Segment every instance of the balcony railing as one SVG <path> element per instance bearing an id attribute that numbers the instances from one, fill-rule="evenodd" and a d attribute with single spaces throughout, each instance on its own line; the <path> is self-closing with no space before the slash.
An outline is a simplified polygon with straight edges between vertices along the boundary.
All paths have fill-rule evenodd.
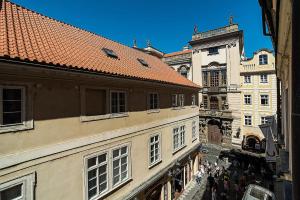
<path id="1" fill-rule="evenodd" d="M 213 117 L 228 118 L 232 118 L 232 112 L 229 110 L 199 110 L 199 115 L 203 117 Z"/>
<path id="2" fill-rule="evenodd" d="M 216 29 L 210 31 L 197 33 L 192 36 L 192 41 L 197 40 L 203 39 L 211 37 L 225 34 L 238 31 L 238 25 L 236 24 L 232 24 L 234 25 L 231 25 Z"/>
<path id="3" fill-rule="evenodd" d="M 211 87 L 203 87 L 202 92 L 205 93 L 218 93 L 227 92 L 227 86 L 213 86 Z"/>

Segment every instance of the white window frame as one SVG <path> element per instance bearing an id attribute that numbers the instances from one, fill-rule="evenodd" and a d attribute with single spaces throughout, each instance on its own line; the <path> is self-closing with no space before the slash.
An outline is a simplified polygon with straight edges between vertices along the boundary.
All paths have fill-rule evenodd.
<path id="1" fill-rule="evenodd" d="M 269 95 L 267 94 L 261 94 L 260 97 L 260 105 L 263 106 L 269 106 Z M 262 104 L 263 95 L 264 97 L 265 95 L 267 102 L 267 104 Z"/>
<path id="2" fill-rule="evenodd" d="M 34 198 L 35 178 L 35 173 L 31 173 L 17 178 L 3 183 L 0 183 L 0 192 L 21 184 L 22 184 L 22 196 L 18 198 L 13 199 L 16 200 L 33 200 Z"/>
<path id="3" fill-rule="evenodd" d="M 194 93 L 191 97 L 192 101 L 191 103 L 193 107 L 194 106 L 196 105 L 196 95 Z"/>
<path id="4" fill-rule="evenodd" d="M 268 83 L 268 74 L 261 74 L 260 77 L 260 83 Z"/>
<path id="5" fill-rule="evenodd" d="M 130 176 L 130 159 L 129 152 L 130 154 L 130 149 L 128 145 L 122 145 L 117 147 L 116 147 L 111 150 L 111 184 L 113 189 L 118 187 L 129 180 Z M 120 172 L 119 174 L 120 178 L 118 182 L 114 184 L 113 181 L 114 176 L 113 173 L 114 168 L 113 167 L 113 161 L 118 159 L 119 161 L 120 159 L 119 172 Z M 122 176 L 121 168 L 122 164 L 121 163 L 121 159 L 126 156 L 127 156 L 127 177 L 125 179 L 121 180 L 121 174 Z M 118 150 L 119 148 L 120 154 L 117 158 L 115 158 L 113 156 L 113 151 Z M 127 153 L 122 155 L 121 153 L 121 149 L 124 147 L 127 147 Z"/>
<path id="6" fill-rule="evenodd" d="M 88 197 L 88 172 L 91 170 L 97 169 L 105 164 L 106 164 L 106 174 L 107 186 L 106 190 L 105 190 L 100 193 L 99 192 L 99 183 L 98 170 L 96 170 L 96 183 L 97 191 L 96 195 L 91 198 L 90 199 L 91 200 L 97 199 L 107 193 L 109 189 L 109 152 L 107 151 L 100 151 L 102 152 L 95 153 L 86 157 L 85 160 L 85 175 L 86 193 L 86 199 L 89 199 Z M 106 154 L 106 162 L 104 163 L 98 164 L 98 156 L 102 155 L 105 154 Z M 96 165 L 89 168 L 88 167 L 88 160 L 93 158 L 96 157 Z"/>
<path id="7" fill-rule="evenodd" d="M 179 105 L 180 107 L 184 107 L 185 95 L 184 94 L 180 94 L 178 95 L 179 99 Z"/>
<path id="8" fill-rule="evenodd" d="M 251 75 L 244 75 L 244 83 L 246 84 L 250 84 L 251 82 Z"/>
<path id="9" fill-rule="evenodd" d="M 173 135 L 172 133 L 173 143 L 173 153 L 174 153 L 183 148 L 184 146 L 185 148 L 185 127 L 187 126 L 183 125 L 179 125 L 181 126 L 174 127 L 172 131 Z M 177 139 L 177 143 L 175 142 Z M 175 131 L 176 130 L 178 131 Z"/>
<path id="10" fill-rule="evenodd" d="M 85 154 L 83 158 L 84 162 L 83 178 L 84 182 L 84 199 L 87 200 L 95 200 L 100 198 L 106 195 L 116 189 L 126 184 L 131 180 L 132 180 L 131 163 L 131 143 L 124 143 L 117 146 L 112 147 L 104 150 L 99 151 L 86 155 Z M 108 189 L 100 194 L 97 195 L 90 199 L 88 199 L 88 180 L 87 182 L 88 176 L 88 159 L 105 153 L 107 153 L 107 183 Z M 121 181 L 114 185 L 113 184 L 113 151 L 117 149 L 121 149 L 123 147 L 127 147 L 127 178 Z"/>
<path id="11" fill-rule="evenodd" d="M 161 157 L 161 137 L 160 133 L 155 134 L 151 135 L 150 135 L 148 144 L 149 164 L 149 168 L 150 168 L 157 164 L 158 163 L 162 160 Z M 155 144 L 158 144 L 158 157 L 155 161 Z M 151 162 L 151 146 L 154 146 L 154 152 L 153 150 L 154 154 L 153 152 L 154 161 L 152 162 Z M 158 139 L 158 141 L 151 142 L 151 139 L 157 137 Z"/>
<path id="12" fill-rule="evenodd" d="M 250 115 L 244 115 L 244 125 L 247 126 L 252 126 L 252 116 Z"/>
<path id="13" fill-rule="evenodd" d="M 196 129 L 197 131 L 197 126 L 196 121 L 192 121 L 192 141 L 195 141 L 197 138 L 197 132 Z"/>
<path id="14" fill-rule="evenodd" d="M 252 103 L 252 96 L 248 94 L 244 94 L 244 105 L 251 105 Z M 248 101 L 249 101 L 249 102 L 248 103 Z"/>
<path id="15" fill-rule="evenodd" d="M 110 90 L 109 102 L 110 108 L 110 114 L 113 115 L 127 115 L 127 93 L 126 91 L 118 90 Z M 118 106 L 117 104 L 118 108 L 117 107 L 118 111 L 119 112 L 113 113 L 112 112 L 112 93 L 124 93 L 125 97 L 125 110 L 124 112 L 120 112 L 120 107 L 119 98 L 119 94 L 118 97 Z"/>
<path id="16" fill-rule="evenodd" d="M 24 84 L 22 85 L 15 84 L 13 85 L 0 84 L 0 133 L 11 132 L 25 130 L 32 129 L 33 127 L 33 122 L 32 113 L 31 108 L 32 110 L 32 104 L 29 105 L 27 101 L 27 94 L 28 92 L 26 87 Z M 3 102 L 2 104 L 3 96 L 3 89 L 20 89 L 22 94 L 21 115 L 21 123 L 6 125 L 2 125 L 3 123 Z M 30 116 L 30 120 L 27 120 L 28 111 L 29 111 L 29 114 L 28 119 Z M 28 102 L 32 103 L 32 100 L 30 99 L 31 101 Z M 28 105 L 29 107 L 26 106 Z"/>
<path id="17" fill-rule="evenodd" d="M 262 54 L 260 55 L 259 56 L 259 65 L 267 65 L 268 63 L 268 55 L 266 54 Z M 266 60 L 262 58 L 266 57 Z"/>
<path id="18" fill-rule="evenodd" d="M 159 94 L 155 92 L 150 92 L 152 93 L 148 93 L 148 109 L 151 110 L 159 110 Z M 157 108 L 153 108 L 151 104 L 151 95 L 157 95 Z M 154 98 L 153 99 L 154 101 Z"/>
<path id="19" fill-rule="evenodd" d="M 179 103 L 178 102 L 178 94 L 172 94 L 171 97 L 171 101 L 173 109 L 174 107 L 178 107 Z M 175 100 L 175 102 L 172 101 Z"/>
<path id="20" fill-rule="evenodd" d="M 263 125 L 264 124 L 268 124 L 269 122 L 268 123 L 268 118 L 264 116 L 262 116 L 261 119 L 261 124 Z"/>
<path id="21" fill-rule="evenodd" d="M 26 124 L 25 123 L 25 107 L 26 103 L 25 94 L 25 87 L 19 86 L 4 86 L 0 85 L 0 126 L 1 128 L 4 127 L 18 126 Z M 3 125 L 3 102 L 2 104 L 3 98 L 3 89 L 17 89 L 21 90 L 21 123 L 13 124 L 11 124 Z"/>

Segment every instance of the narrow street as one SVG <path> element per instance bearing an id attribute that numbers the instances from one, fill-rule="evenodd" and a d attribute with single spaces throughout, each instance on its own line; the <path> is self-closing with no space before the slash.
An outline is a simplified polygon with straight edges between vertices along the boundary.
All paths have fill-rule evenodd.
<path id="1" fill-rule="evenodd" d="M 225 172 L 224 172 L 218 177 L 214 176 L 215 172 L 213 167 L 212 171 L 214 178 L 214 186 L 216 187 L 216 191 L 217 200 L 221 200 L 225 199 L 230 200 L 238 200 L 242 199 L 245 190 L 245 186 L 252 184 L 256 184 L 264 187 L 273 190 L 272 180 L 271 180 L 266 177 L 271 177 L 268 170 L 265 170 L 266 166 L 264 162 L 262 162 L 260 158 L 249 157 L 248 155 L 236 155 L 232 154 L 228 155 L 225 155 L 223 159 L 218 159 L 220 155 L 224 155 L 224 152 L 229 152 L 229 151 L 218 146 L 212 145 L 206 145 L 203 147 L 209 151 L 203 158 L 203 163 L 206 159 L 210 163 L 215 163 L 217 160 L 220 169 L 225 168 Z M 189 199 L 196 200 L 211 200 L 212 196 L 211 192 L 210 185 L 207 179 L 209 175 L 206 173 L 201 182 L 200 185 L 196 183 L 191 187 L 195 187 L 189 191 L 197 191 L 190 195 L 186 194 L 182 199 L 189 200 Z M 224 184 L 223 180 L 227 175 L 229 179 L 229 189 L 227 193 L 224 189 Z"/>

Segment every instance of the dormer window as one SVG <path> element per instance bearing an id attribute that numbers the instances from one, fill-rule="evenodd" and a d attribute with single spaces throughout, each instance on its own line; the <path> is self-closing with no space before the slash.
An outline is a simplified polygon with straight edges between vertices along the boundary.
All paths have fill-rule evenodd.
<path id="1" fill-rule="evenodd" d="M 106 48 L 102 48 L 102 49 L 108 57 L 114 58 L 118 58 L 118 56 L 113 50 Z"/>
<path id="2" fill-rule="evenodd" d="M 144 66 L 147 67 L 149 67 L 148 63 L 144 60 L 139 58 L 136 59 Z"/>

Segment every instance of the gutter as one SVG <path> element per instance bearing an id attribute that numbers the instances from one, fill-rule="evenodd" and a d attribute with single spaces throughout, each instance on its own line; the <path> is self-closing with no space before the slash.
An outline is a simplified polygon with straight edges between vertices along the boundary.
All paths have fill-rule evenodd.
<path id="1" fill-rule="evenodd" d="M 140 78 L 136 77 L 132 77 L 125 75 L 119 75 L 106 73 L 98 71 L 93 71 L 76 68 L 76 70 L 74 66 L 71 68 L 66 68 L 68 67 L 67 65 L 51 64 L 45 63 L 41 64 L 36 62 L 30 61 L 25 62 L 19 59 L 18 60 L 12 59 L 6 59 L 2 57 L 0 57 L 0 62 L 15 64 L 24 65 L 28 65 L 41 68 L 56 70 L 68 72 L 82 73 L 87 74 L 94 75 L 103 76 L 107 78 L 113 78 L 126 79 L 139 81 L 148 82 L 152 82 L 160 84 L 166 84 L 172 86 L 183 87 L 192 89 L 196 89 L 200 90 L 201 86 L 196 87 L 178 84 L 167 82 L 155 80 Z"/>

